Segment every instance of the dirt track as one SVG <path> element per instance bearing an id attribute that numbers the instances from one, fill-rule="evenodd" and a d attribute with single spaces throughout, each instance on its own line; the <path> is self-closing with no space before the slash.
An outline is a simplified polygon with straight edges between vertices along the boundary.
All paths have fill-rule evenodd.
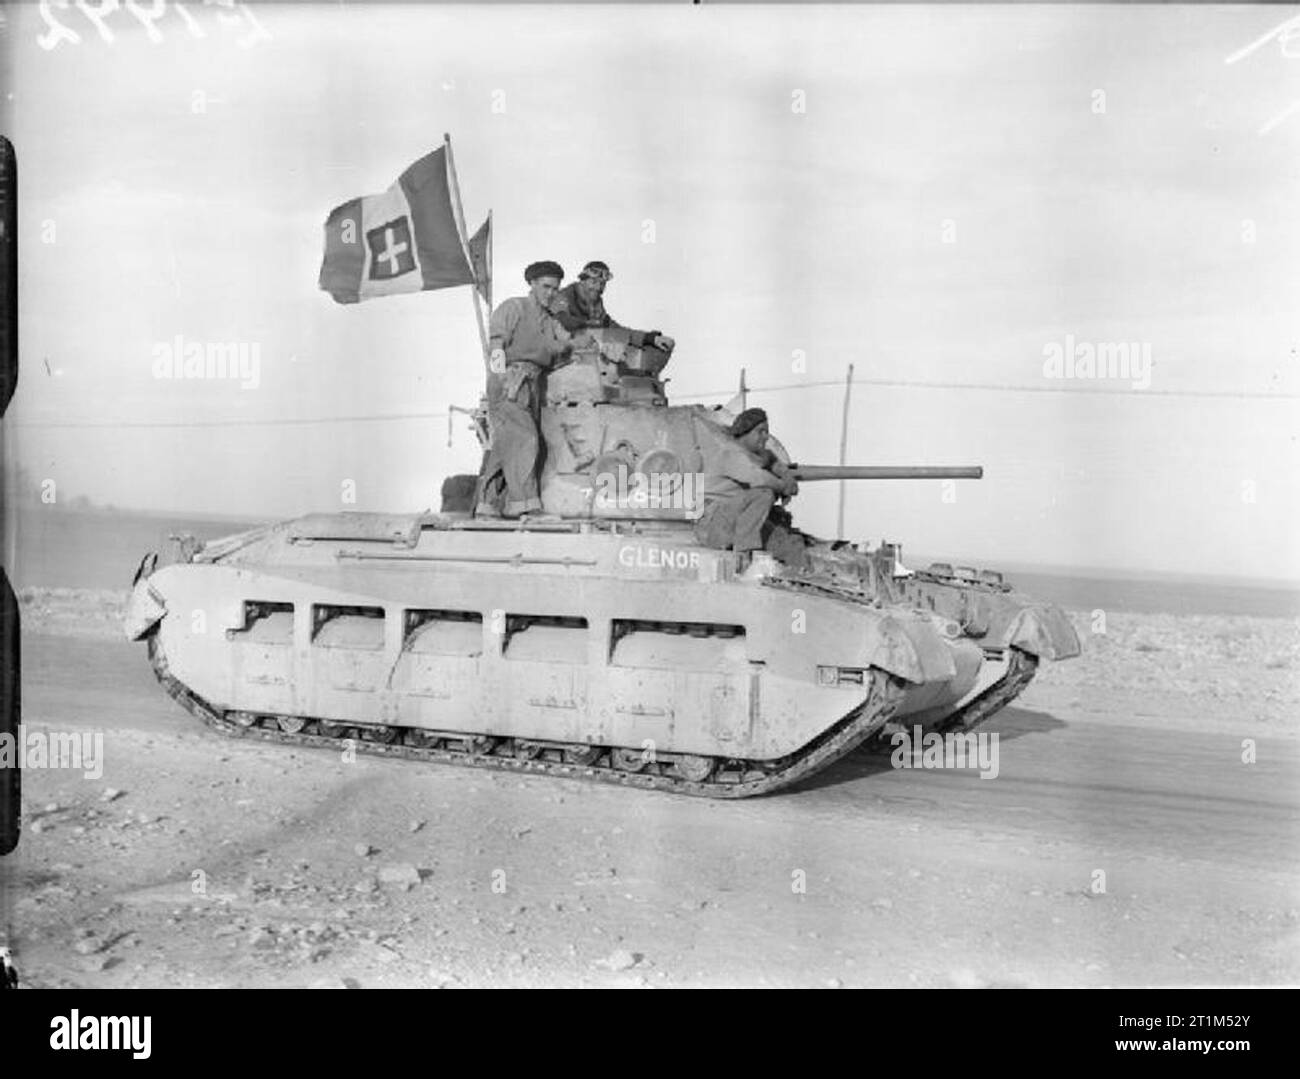
<path id="1" fill-rule="evenodd" d="M 107 639 L 93 617 L 78 620 L 79 636 L 29 635 L 24 638 L 24 716 L 30 730 L 103 730 L 106 766 L 98 781 L 64 769 L 25 772 L 26 832 L 18 855 L 3 862 L 11 940 L 26 984 L 99 986 L 426 985 L 1265 985 L 1300 983 L 1300 741 L 1294 736 L 1294 624 L 1262 627 L 1258 655 L 1188 655 L 1255 639 L 1248 625 L 1226 635 L 1181 621 L 1177 648 L 1159 618 L 1119 625 L 1078 665 L 1046 666 L 1024 697 L 987 727 L 1000 735 L 1000 776 L 982 781 L 974 771 L 893 770 L 888 756 L 859 754 L 791 793 L 733 805 L 571 782 L 281 750 L 208 734 L 160 692 L 140 646 Z M 1187 681 L 1155 695 L 1140 688 L 1144 664 L 1153 682 Z M 1257 763 L 1241 762 L 1245 738 L 1256 739 Z M 1098 683 L 1098 653 L 1117 677 Z M 46 616 L 34 628 L 68 629 Z"/>

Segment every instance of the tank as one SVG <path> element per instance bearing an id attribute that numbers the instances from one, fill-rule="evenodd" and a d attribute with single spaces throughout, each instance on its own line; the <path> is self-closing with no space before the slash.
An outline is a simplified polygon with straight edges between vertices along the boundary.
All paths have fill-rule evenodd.
<path id="1" fill-rule="evenodd" d="M 222 733 L 295 745 L 355 749 L 393 757 L 579 778 L 699 796 L 737 798 L 786 788 L 898 728 L 965 732 L 986 721 L 1026 687 L 1041 660 L 1077 656 L 1080 642 L 1062 611 L 1019 594 L 996 572 L 942 564 L 907 570 L 899 546 L 818 539 L 789 527 L 798 560 L 702 547 L 693 530 L 702 508 L 700 476 L 728 437 L 725 410 L 669 405 L 662 376 L 667 356 L 631 346 L 625 331 L 595 331 L 543 385 L 541 497 L 548 516 L 517 521 L 479 518 L 446 504 L 441 512 L 315 514 L 201 544 L 182 536 L 177 560 L 159 568 L 157 554 L 146 555 L 138 569 L 124 623 L 128 638 L 144 641 L 158 681 L 189 712 Z M 804 467 L 777 448 L 777 454 L 801 481 L 978 478 L 980 468 Z M 452 479 L 443 488 L 464 498 L 468 484 Z"/>

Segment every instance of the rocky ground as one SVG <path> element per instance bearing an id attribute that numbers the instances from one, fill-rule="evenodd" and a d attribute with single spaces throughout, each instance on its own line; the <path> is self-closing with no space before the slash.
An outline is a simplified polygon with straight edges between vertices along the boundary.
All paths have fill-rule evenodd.
<path id="1" fill-rule="evenodd" d="M 30 730 L 103 732 L 104 771 L 97 779 L 66 769 L 24 773 L 25 831 L 18 853 L 0 863 L 8 937 L 25 984 L 39 986 L 423 986 L 1290 985 L 1300 981 L 1300 711 L 1300 626 L 1283 620 L 1109 614 L 1103 628 L 1087 613 L 1074 616 L 1088 651 L 1080 660 L 1045 667 L 1023 698 L 989 725 L 1002 739 L 999 779 L 983 782 L 975 772 L 892 770 L 887 756 L 859 753 L 795 792 L 732 805 L 575 782 L 281 749 L 210 735 L 159 690 L 140 647 L 119 639 L 120 594 L 47 590 L 24 593 L 24 718 Z"/>
<path id="2" fill-rule="evenodd" d="M 1061 694 L 1066 706 L 1095 722 L 1140 720 L 1144 727 L 1165 726 L 1184 729 L 1245 731 L 1288 738 L 1300 737 L 1300 621 L 1239 616 L 1181 616 L 1109 612 L 1102 623 L 1092 614 L 1070 612 L 1085 650 L 1081 657 L 1049 668 L 1052 692 Z"/>

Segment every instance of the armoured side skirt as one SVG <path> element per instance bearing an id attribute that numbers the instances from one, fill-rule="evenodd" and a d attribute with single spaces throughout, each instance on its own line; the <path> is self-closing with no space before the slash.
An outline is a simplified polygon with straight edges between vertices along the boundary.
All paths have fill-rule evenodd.
<path id="1" fill-rule="evenodd" d="M 570 744 L 598 744 L 750 760 L 774 760 L 796 751 L 864 704 L 865 683 L 821 681 L 816 664 L 788 662 L 789 640 L 762 638 L 771 625 L 791 625 L 784 609 L 755 611 L 755 596 L 733 589 L 730 610 L 713 595 L 669 605 L 657 589 L 653 603 L 640 601 L 635 583 L 621 587 L 612 601 L 583 594 L 582 582 L 533 582 L 523 602 L 507 574 L 396 579 L 388 572 L 376 592 L 344 591 L 313 581 L 216 566 L 176 566 L 140 583 L 167 605 L 157 630 L 175 677 L 214 707 L 227 711 L 493 735 Z M 865 670 L 867 627 L 879 634 L 880 617 L 829 606 L 810 613 L 807 647 Z M 942 667 L 947 674 L 924 685 L 912 708 L 956 701 L 975 681 L 969 658 L 956 646 Z M 679 615 L 674 635 L 660 631 L 665 613 Z M 790 604 L 791 598 L 766 591 L 760 598 L 770 605 Z M 587 612 L 582 619 L 555 614 L 573 610 Z M 744 622 L 756 627 L 746 638 Z"/>

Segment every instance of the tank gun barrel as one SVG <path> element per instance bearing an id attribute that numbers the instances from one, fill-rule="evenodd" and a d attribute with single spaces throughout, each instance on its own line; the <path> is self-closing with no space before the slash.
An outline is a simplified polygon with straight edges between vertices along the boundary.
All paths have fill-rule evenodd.
<path id="1" fill-rule="evenodd" d="M 799 482 L 868 479 L 880 480 L 911 479 L 980 479 L 983 475 L 983 466 L 836 466 L 791 464 L 788 468 Z"/>

